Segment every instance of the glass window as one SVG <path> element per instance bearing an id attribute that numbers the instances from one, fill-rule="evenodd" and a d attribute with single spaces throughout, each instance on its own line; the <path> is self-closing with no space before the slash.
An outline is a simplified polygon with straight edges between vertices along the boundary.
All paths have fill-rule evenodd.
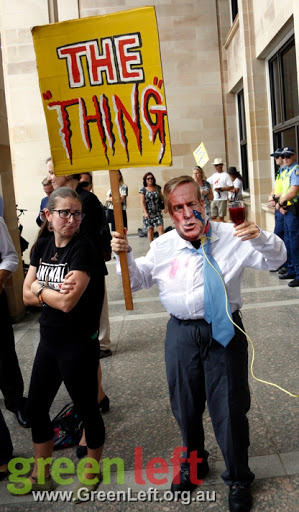
<path id="1" fill-rule="evenodd" d="M 279 65 L 278 58 L 275 59 L 274 58 L 270 67 L 271 83 L 272 87 L 271 89 L 272 111 L 272 121 L 274 125 L 280 124 L 282 121 L 281 105 L 280 101 L 281 95 L 281 73 L 279 69 Z"/>
<path id="2" fill-rule="evenodd" d="M 299 125 L 295 126 L 293 126 L 285 129 L 280 132 L 281 142 L 281 146 L 278 147 L 286 147 L 288 146 L 294 148 L 296 152 L 296 150 L 298 143 L 298 131 Z"/>
<path id="3" fill-rule="evenodd" d="M 238 110 L 239 132 L 240 153 L 241 157 L 241 172 L 243 179 L 243 189 L 249 191 L 249 183 L 248 168 L 247 145 L 246 121 L 245 117 L 244 96 L 244 92 L 242 89 L 237 95 Z"/>
<path id="4" fill-rule="evenodd" d="M 292 46 L 288 47 L 283 51 L 281 56 L 282 66 L 282 72 L 283 92 L 284 104 L 285 120 L 289 120 L 299 115 L 298 95 L 297 82 L 296 58 L 295 47 L 293 44 Z"/>
<path id="5" fill-rule="evenodd" d="M 231 0 L 231 7 L 232 17 L 232 21 L 234 21 L 238 13 L 238 0 Z"/>
<path id="6" fill-rule="evenodd" d="M 270 92 L 271 96 L 273 142 L 273 148 L 290 146 L 294 148 L 297 154 L 299 149 L 299 111 L 298 90 L 295 43 L 293 36 L 285 45 L 284 44 L 269 61 Z"/>

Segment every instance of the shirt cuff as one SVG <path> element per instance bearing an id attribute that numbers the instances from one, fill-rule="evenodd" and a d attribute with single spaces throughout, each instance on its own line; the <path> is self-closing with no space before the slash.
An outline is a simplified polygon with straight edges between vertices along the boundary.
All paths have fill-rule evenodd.
<path id="1" fill-rule="evenodd" d="M 133 261 L 134 263 L 134 259 L 133 252 L 131 246 L 128 246 L 127 258 L 128 264 L 129 266 Z M 118 254 L 112 253 L 115 254 L 116 260 L 116 265 L 117 273 L 119 274 L 121 273 L 120 260 L 120 259 Z"/>
<path id="2" fill-rule="evenodd" d="M 260 247 L 264 246 L 268 239 L 268 238 L 267 234 L 263 231 L 261 229 L 258 225 L 259 233 L 257 237 L 253 239 L 249 240 L 252 245 L 252 246 L 257 248 L 259 245 Z"/>
<path id="3" fill-rule="evenodd" d="M 10 272 L 13 273 L 17 270 L 18 266 L 18 261 L 11 261 L 3 260 L 0 264 L 0 270 L 5 270 Z"/>

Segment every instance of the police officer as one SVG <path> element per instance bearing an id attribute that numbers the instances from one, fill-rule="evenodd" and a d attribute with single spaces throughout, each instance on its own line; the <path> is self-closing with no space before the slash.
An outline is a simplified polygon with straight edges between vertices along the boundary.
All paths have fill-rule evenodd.
<path id="1" fill-rule="evenodd" d="M 283 179 L 283 183 L 280 197 L 276 207 L 284 216 L 284 240 L 288 253 L 291 257 L 291 262 L 288 261 L 288 272 L 279 276 L 280 279 L 293 279 L 287 285 L 291 287 L 299 287 L 299 166 L 296 162 L 296 155 L 294 149 L 291 147 L 285 147 L 281 154 L 286 170 Z"/>
<path id="2" fill-rule="evenodd" d="M 275 164 L 279 167 L 276 176 L 273 190 L 269 196 L 268 201 L 271 206 L 275 207 L 277 201 L 280 198 L 282 189 L 283 181 L 283 176 L 286 170 L 281 155 L 283 148 L 277 148 L 270 156 L 275 157 Z M 277 208 L 275 211 L 275 226 L 274 233 L 284 240 L 284 217 Z"/>
<path id="3" fill-rule="evenodd" d="M 277 148 L 270 156 L 274 157 L 275 163 L 278 167 L 275 179 L 274 187 L 269 195 L 268 200 L 270 206 L 275 207 L 280 198 L 283 184 L 283 180 L 286 169 L 282 159 L 281 154 L 284 148 Z M 275 224 L 274 233 L 278 236 L 284 241 L 284 216 L 279 210 L 275 208 Z M 278 271 L 278 274 L 282 274 L 287 273 L 287 261 Z"/>

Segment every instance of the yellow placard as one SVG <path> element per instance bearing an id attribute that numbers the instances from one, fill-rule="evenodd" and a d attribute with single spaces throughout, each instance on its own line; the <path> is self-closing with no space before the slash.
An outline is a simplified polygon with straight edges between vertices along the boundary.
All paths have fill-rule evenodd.
<path id="1" fill-rule="evenodd" d="M 157 26 L 154 7 L 145 7 L 108 15 L 79 19 L 36 27 L 32 29 L 39 81 L 55 172 L 58 175 L 105 169 L 148 166 L 171 166 L 171 148 Z"/>
<path id="2" fill-rule="evenodd" d="M 201 143 L 196 149 L 193 153 L 195 160 L 198 166 L 202 167 L 209 161 L 209 157 L 205 148 L 204 143 Z"/>

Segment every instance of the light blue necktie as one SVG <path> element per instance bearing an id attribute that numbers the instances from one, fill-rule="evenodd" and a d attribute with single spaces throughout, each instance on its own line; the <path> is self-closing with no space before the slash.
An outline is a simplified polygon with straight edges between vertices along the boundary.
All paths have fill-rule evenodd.
<path id="1" fill-rule="evenodd" d="M 225 286 L 220 268 L 215 260 L 210 254 L 210 249 L 211 241 L 210 237 L 211 233 L 211 225 L 205 237 L 201 239 L 202 243 L 205 241 L 204 246 L 194 250 L 203 256 L 204 297 L 205 319 L 212 326 L 212 337 L 223 346 L 226 347 L 235 334 L 234 326 L 227 315 L 226 308 L 226 293 Z M 231 319 L 232 317 L 231 308 L 227 299 L 227 311 Z"/>

